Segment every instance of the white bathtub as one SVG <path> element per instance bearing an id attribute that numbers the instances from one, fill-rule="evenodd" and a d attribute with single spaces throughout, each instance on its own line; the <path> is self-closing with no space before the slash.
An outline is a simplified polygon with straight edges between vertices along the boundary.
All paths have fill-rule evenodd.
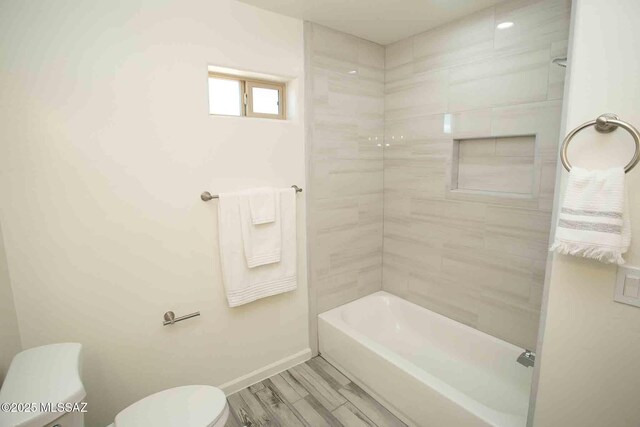
<path id="1" fill-rule="evenodd" d="M 408 424 L 417 426 L 460 427 L 482 426 L 521 427 L 526 425 L 532 370 L 517 363 L 516 359 L 523 350 L 508 343 L 385 292 L 378 292 L 319 315 L 319 338 L 321 355 L 379 400 L 388 409 Z"/>

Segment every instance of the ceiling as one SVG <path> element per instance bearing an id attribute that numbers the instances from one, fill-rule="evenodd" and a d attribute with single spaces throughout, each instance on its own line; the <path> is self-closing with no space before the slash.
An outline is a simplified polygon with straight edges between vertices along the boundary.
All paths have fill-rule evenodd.
<path id="1" fill-rule="evenodd" d="M 282 14 L 310 21 L 384 45 L 400 40 L 462 17 L 498 3 L 503 0 L 239 0 L 245 3 Z"/>

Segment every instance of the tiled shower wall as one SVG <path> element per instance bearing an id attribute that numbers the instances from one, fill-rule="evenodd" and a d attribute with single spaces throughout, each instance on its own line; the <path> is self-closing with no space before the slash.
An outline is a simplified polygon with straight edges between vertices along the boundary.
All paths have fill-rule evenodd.
<path id="1" fill-rule="evenodd" d="M 382 288 L 442 314 L 523 347 L 535 348 L 547 251 L 559 135 L 564 69 L 550 63 L 552 58 L 566 55 L 571 0 L 520 0 L 506 2 L 463 19 L 385 47 L 306 22 L 309 195 L 310 308 L 312 337 L 317 314 Z M 527 164 L 527 168 L 502 169 L 498 180 L 491 169 L 473 168 L 473 175 L 464 175 L 464 189 L 456 189 L 454 143 L 464 139 L 465 163 L 477 161 Z M 532 188 L 531 194 L 506 194 L 501 184 L 491 193 L 492 183 L 503 184 L 506 170 L 519 188 Z M 515 26 L 505 30 L 495 29 L 498 22 L 513 21 Z M 533 149 L 513 143 L 535 137 Z"/>
<path id="2" fill-rule="evenodd" d="M 535 348 L 545 270 L 559 136 L 564 69 L 550 63 L 553 57 L 566 56 L 571 0 L 517 0 L 503 3 L 463 19 L 387 46 L 386 50 L 385 111 L 383 288 L 406 299 L 522 347 Z M 532 154 L 526 147 L 505 151 L 507 163 L 531 163 L 526 171 L 515 168 L 511 173 L 514 180 L 522 180 L 526 172 L 533 188 L 530 194 L 509 194 L 502 191 L 470 191 L 474 183 L 465 183 L 467 189 L 455 189 L 454 140 L 475 139 L 480 145 L 471 147 L 474 141 L 464 142 L 466 148 L 488 149 L 484 162 L 491 162 L 499 140 L 481 140 L 476 138 L 536 135 Z M 482 182 L 481 189 L 491 189 L 492 169 L 475 167 L 474 174 Z M 514 22 L 510 29 L 498 30 L 496 25 L 502 22 Z M 524 151 L 529 158 L 526 162 L 520 157 Z"/>
<path id="3" fill-rule="evenodd" d="M 381 289 L 382 273 L 383 181 L 384 75 L 384 50 L 382 46 L 311 23 L 305 23 L 307 123 L 309 169 L 309 243 L 310 307 L 312 339 L 315 332 L 315 315 L 319 313 Z"/>

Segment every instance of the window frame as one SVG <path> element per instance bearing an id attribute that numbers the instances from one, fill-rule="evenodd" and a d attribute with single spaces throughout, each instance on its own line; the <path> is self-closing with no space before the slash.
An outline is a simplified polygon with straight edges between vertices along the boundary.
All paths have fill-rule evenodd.
<path id="1" fill-rule="evenodd" d="M 208 78 L 214 78 L 238 81 L 240 84 L 240 98 L 241 112 L 240 116 L 219 114 L 210 113 L 210 115 L 232 117 L 243 117 L 266 118 L 271 119 L 286 120 L 286 83 L 282 82 L 253 79 L 245 77 L 209 71 Z M 253 110 L 253 88 L 260 88 L 278 90 L 278 114 L 256 113 Z"/>
<path id="2" fill-rule="evenodd" d="M 284 119 L 286 118 L 286 109 L 284 92 L 285 90 L 285 83 L 269 82 L 253 80 L 246 80 L 244 86 L 246 93 L 246 116 L 249 117 Z M 253 107 L 253 88 L 260 88 L 274 90 L 278 90 L 278 114 L 258 113 L 254 112 Z"/>

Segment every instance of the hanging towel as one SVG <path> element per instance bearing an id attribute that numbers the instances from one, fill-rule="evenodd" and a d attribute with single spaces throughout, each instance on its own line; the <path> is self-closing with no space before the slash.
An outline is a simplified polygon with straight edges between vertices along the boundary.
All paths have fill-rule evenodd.
<path id="1" fill-rule="evenodd" d="M 258 193 L 253 190 L 242 191 L 239 195 L 239 207 L 242 235 L 243 244 L 246 261 L 248 268 L 254 268 L 260 266 L 281 261 L 281 243 L 282 237 L 280 215 L 280 194 L 271 188 L 271 195 L 275 203 L 266 203 L 271 205 L 274 216 L 273 222 L 262 222 L 255 226 L 253 211 L 251 207 L 252 203 L 257 196 L 258 201 L 254 205 L 261 205 L 264 198 L 261 193 Z"/>
<path id="2" fill-rule="evenodd" d="M 268 187 L 263 188 L 256 188 L 243 193 L 247 195 L 251 214 L 251 218 L 252 224 L 257 225 L 275 222 L 277 204 L 276 199 L 276 189 Z"/>
<path id="3" fill-rule="evenodd" d="M 296 209 L 295 189 L 278 190 L 281 231 L 281 261 L 253 268 L 248 268 L 244 251 L 240 214 L 240 198 L 238 193 L 228 194 L 220 194 L 218 215 L 220 254 L 223 280 L 229 305 L 233 307 L 248 303 L 258 299 L 296 289 L 297 285 L 296 267 L 297 263 L 296 228 Z"/>
<path id="4" fill-rule="evenodd" d="M 572 166 L 560 212 L 554 242 L 550 249 L 559 253 L 596 259 L 606 263 L 625 264 L 621 254 L 626 253 L 630 245 L 631 233 L 626 194 L 624 169 L 620 167 L 603 170 L 590 171 Z"/>

